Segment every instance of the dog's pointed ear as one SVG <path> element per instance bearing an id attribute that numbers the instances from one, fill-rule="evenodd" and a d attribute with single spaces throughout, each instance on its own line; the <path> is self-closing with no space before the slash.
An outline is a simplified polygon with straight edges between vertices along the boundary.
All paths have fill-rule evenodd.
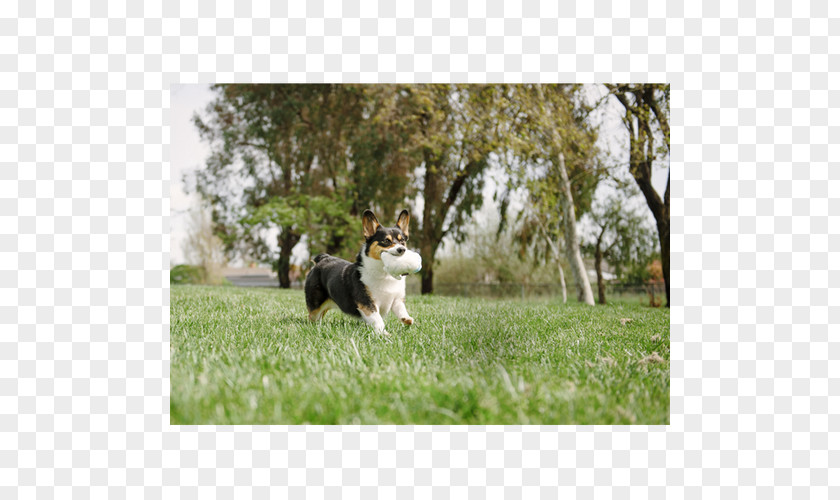
<path id="1" fill-rule="evenodd" d="M 409 227 L 410 215 L 407 210 L 402 210 L 399 216 L 397 221 L 397 225 L 402 231 L 407 238 L 409 235 Z"/>
<path id="2" fill-rule="evenodd" d="M 371 237 L 376 231 L 376 230 L 380 225 L 376 217 L 372 211 L 368 209 L 364 211 L 362 220 L 363 224 L 364 236 L 367 238 Z"/>

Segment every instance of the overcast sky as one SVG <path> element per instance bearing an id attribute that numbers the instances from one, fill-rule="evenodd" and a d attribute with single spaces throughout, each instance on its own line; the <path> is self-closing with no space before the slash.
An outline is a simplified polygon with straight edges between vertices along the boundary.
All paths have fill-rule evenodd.
<path id="1" fill-rule="evenodd" d="M 195 195 L 187 195 L 184 190 L 182 180 L 184 174 L 202 166 L 209 153 L 208 145 L 200 140 L 196 129 L 192 122 L 193 115 L 197 112 L 203 113 L 207 105 L 214 96 L 208 85 L 191 84 L 185 85 L 173 84 L 170 93 L 171 114 L 170 119 L 171 144 L 170 148 L 171 168 L 170 199 L 171 222 L 170 231 L 170 265 L 184 263 L 183 242 L 186 235 L 188 211 L 197 207 L 199 201 Z M 599 145 L 621 159 L 626 159 L 627 136 L 620 119 L 620 106 L 614 99 L 610 99 L 606 108 L 599 141 Z M 488 181 L 485 187 L 485 206 L 479 216 L 488 219 L 488 223 L 495 223 L 498 219 L 492 197 L 497 185 L 495 180 L 498 175 L 488 175 Z M 667 181 L 667 167 L 660 165 L 654 169 L 653 181 L 654 187 L 662 195 Z M 606 92 L 601 86 L 590 86 L 590 93 L 593 97 Z M 306 256 L 305 249 L 296 249 L 295 254 L 299 260 Z M 644 201 L 640 194 L 631 202 L 639 206 L 643 205 Z M 452 245 L 446 245 L 450 250 Z"/>
<path id="2" fill-rule="evenodd" d="M 186 230 L 187 211 L 197 206 L 197 196 L 187 195 L 183 188 L 182 178 L 185 173 L 202 166 L 209 153 L 208 145 L 200 140 L 196 129 L 192 122 L 193 114 L 197 111 L 203 112 L 213 95 L 207 85 L 185 85 L 173 84 L 170 91 L 171 116 L 170 127 L 170 147 L 171 169 L 170 196 L 171 225 L 170 230 L 170 261 L 172 265 L 183 263 L 184 259 L 182 247 Z"/>

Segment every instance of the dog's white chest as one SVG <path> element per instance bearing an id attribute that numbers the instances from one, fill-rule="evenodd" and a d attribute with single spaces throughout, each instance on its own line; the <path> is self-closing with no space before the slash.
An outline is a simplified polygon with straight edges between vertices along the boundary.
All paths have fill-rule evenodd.
<path id="1" fill-rule="evenodd" d="M 362 268 L 361 280 L 367 288 L 373 301 L 381 312 L 385 312 L 389 311 L 396 300 L 402 300 L 405 295 L 405 280 L 393 278 L 392 276 L 380 269 L 372 269 L 367 265 Z"/>

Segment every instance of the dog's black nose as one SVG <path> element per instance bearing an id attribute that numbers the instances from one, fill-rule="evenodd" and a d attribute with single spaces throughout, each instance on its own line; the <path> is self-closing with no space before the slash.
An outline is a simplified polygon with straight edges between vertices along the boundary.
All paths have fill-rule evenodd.
<path id="1" fill-rule="evenodd" d="M 396 249 L 398 255 L 402 255 L 404 254 L 406 249 L 404 247 L 400 247 Z"/>

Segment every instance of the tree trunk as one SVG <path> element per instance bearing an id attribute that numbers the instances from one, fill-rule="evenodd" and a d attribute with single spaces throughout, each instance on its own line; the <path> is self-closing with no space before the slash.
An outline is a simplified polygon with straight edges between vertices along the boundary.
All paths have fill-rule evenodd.
<path id="1" fill-rule="evenodd" d="M 563 304 L 567 303 L 567 289 L 565 279 L 565 274 L 562 265 L 559 251 L 556 243 L 550 236 L 545 226 L 539 218 L 538 223 L 541 231 L 542 231 L 547 242 L 557 263 L 559 274 L 562 294 Z"/>
<path id="2" fill-rule="evenodd" d="M 602 262 L 603 256 L 602 252 L 600 248 L 600 241 L 596 244 L 595 253 L 595 268 L 597 277 L 598 297 L 598 304 L 606 304 L 605 293 L 605 286 L 603 278 L 602 267 Z"/>
<path id="3" fill-rule="evenodd" d="M 670 168 L 668 178 L 664 194 L 663 211 L 663 220 L 662 229 L 659 228 L 663 278 L 665 282 L 666 300 L 666 307 L 670 309 Z"/>
<path id="4" fill-rule="evenodd" d="M 433 292 L 433 262 L 435 250 L 435 246 L 429 241 L 424 241 L 420 248 L 420 252 L 422 260 L 421 279 L 421 294 L 429 294 Z"/>
<path id="5" fill-rule="evenodd" d="M 565 304 L 567 301 L 567 291 L 564 273 L 561 263 L 558 258 L 558 268 L 560 276 L 561 287 L 563 303 Z"/>
<path id="6" fill-rule="evenodd" d="M 290 259 L 293 247 L 297 244 L 300 239 L 300 235 L 285 229 L 278 237 L 278 244 L 280 248 L 280 254 L 278 260 L 278 275 L 279 287 L 287 289 L 290 288 L 290 280 L 289 276 L 290 264 Z"/>
<path id="7" fill-rule="evenodd" d="M 605 292 L 605 287 L 603 277 L 602 268 L 603 254 L 601 247 L 604 235 L 607 229 L 606 225 L 601 227 L 601 231 L 596 241 L 595 248 L 595 267 L 597 279 L 598 293 L 598 298 L 599 304 L 606 305 Z"/>
<path id="8" fill-rule="evenodd" d="M 662 270 L 665 283 L 666 299 L 666 307 L 670 307 L 670 190 L 670 174 L 668 180 L 663 201 L 656 192 L 653 187 L 649 176 L 644 175 L 645 168 L 650 171 L 652 160 L 642 160 L 632 161 L 633 157 L 631 154 L 631 172 L 644 196 L 648 206 L 656 222 L 659 239 Z"/>
<path id="9" fill-rule="evenodd" d="M 433 261 L 436 248 L 435 237 L 434 218 L 432 213 L 434 200 L 438 198 L 438 188 L 437 179 L 434 170 L 431 151 L 425 150 L 424 155 L 425 170 L 424 177 L 424 206 L 421 233 L 420 252 L 422 260 L 421 279 L 421 294 L 433 294 Z"/>
<path id="10" fill-rule="evenodd" d="M 659 237 L 663 278 L 665 282 L 666 302 L 666 307 L 670 307 L 670 230 L 669 219 L 663 219 L 661 222 L 657 220 L 657 226 Z"/>
<path id="11" fill-rule="evenodd" d="M 581 255 L 577 233 L 573 198 L 571 192 L 571 187 L 562 152 L 558 157 L 558 167 L 561 179 L 561 192 L 560 200 L 565 228 L 565 247 L 567 256 L 578 293 L 578 301 L 591 305 L 595 305 L 591 287 Z"/>
<path id="12" fill-rule="evenodd" d="M 427 268 L 424 263 L 424 268 L 421 277 L 421 294 L 429 294 L 433 292 L 433 270 L 430 264 Z"/>

